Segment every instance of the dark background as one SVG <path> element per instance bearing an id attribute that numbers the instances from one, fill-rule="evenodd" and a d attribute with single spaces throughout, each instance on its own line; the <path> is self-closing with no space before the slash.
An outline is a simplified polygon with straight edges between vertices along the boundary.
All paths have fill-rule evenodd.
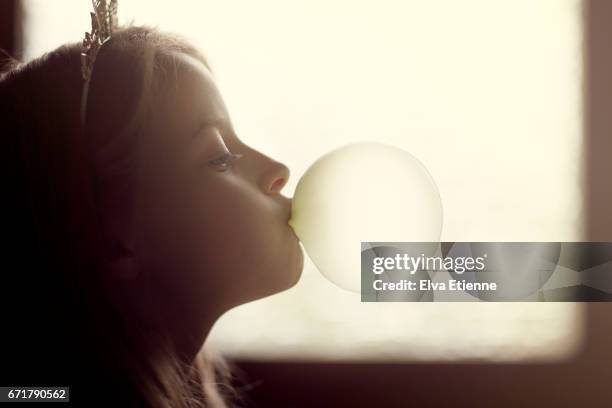
<path id="1" fill-rule="evenodd" d="M 586 340 L 580 352 L 568 361 L 557 363 L 488 364 L 484 363 L 431 363 L 383 364 L 373 361 L 366 363 L 353 363 L 237 361 L 236 366 L 254 387 L 245 393 L 252 406 L 271 407 L 374 407 L 382 406 L 501 407 L 576 407 L 612 407 L 612 303 L 591 303 L 586 305 Z M 587 241 L 612 241 L 612 109 L 612 0 L 584 0 L 584 74 L 584 127 L 586 169 L 584 179 L 585 207 L 587 211 Z M 21 13 L 19 0 L 0 0 L 0 46 L 19 59 L 22 49 Z M 0 122 L 0 134 L 4 131 Z"/>

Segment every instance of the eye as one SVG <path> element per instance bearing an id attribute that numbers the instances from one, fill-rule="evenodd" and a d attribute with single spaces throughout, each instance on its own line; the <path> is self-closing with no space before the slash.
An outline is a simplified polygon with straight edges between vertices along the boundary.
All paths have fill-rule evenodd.
<path id="1" fill-rule="evenodd" d="M 213 159 L 208 162 L 210 166 L 221 172 L 226 170 L 231 167 L 232 164 L 237 160 L 243 156 L 240 154 L 234 154 L 227 152 L 220 156 Z"/>

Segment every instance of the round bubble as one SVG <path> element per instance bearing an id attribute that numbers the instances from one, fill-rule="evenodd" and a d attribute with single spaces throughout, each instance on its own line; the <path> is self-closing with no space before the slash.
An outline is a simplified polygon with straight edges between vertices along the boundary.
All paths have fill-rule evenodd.
<path id="1" fill-rule="evenodd" d="M 361 285 L 361 242 L 376 242 L 382 245 L 386 242 L 439 242 L 442 226 L 442 205 L 438 189 L 433 179 L 422 163 L 409 153 L 396 147 L 375 143 L 357 143 L 340 148 L 323 156 L 312 165 L 298 182 L 293 199 L 292 214 L 289 223 L 296 233 L 310 258 L 321 273 L 334 284 L 351 291 L 359 292 Z"/>

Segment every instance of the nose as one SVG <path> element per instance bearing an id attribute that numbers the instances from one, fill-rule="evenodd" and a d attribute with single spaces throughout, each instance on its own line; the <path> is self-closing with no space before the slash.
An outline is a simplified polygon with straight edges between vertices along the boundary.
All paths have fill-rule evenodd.
<path id="1" fill-rule="evenodd" d="M 263 185 L 264 191 L 268 194 L 272 195 L 279 194 L 280 192 L 287 182 L 290 174 L 290 172 L 287 166 L 277 161 L 271 160 L 268 168 L 263 180 Z"/>

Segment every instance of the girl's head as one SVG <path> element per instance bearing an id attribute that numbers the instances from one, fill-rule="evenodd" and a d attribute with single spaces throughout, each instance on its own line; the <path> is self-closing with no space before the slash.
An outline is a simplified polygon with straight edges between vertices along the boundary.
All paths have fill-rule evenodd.
<path id="1" fill-rule="evenodd" d="M 13 67 L 0 78 L 0 98 L 6 170 L 11 187 L 8 214 L 14 243 L 11 254 L 20 258 L 21 268 L 13 270 L 9 280 L 21 290 L 17 309 L 25 312 L 30 306 L 45 303 L 70 317 L 64 325 L 73 340 L 67 352 L 101 353 L 111 372 L 127 373 L 142 390 L 161 390 L 159 399 L 171 399 L 181 381 L 184 386 L 190 368 L 212 324 L 226 309 L 287 289 L 299 279 L 303 260 L 298 241 L 288 225 L 291 201 L 280 194 L 290 174 L 286 166 L 249 147 L 235 133 L 227 111 L 205 59 L 185 41 L 145 27 L 129 27 L 118 30 L 98 54 L 90 81 L 84 123 L 79 114 L 83 83 L 80 74 L 80 45 L 66 45 L 31 62 Z M 153 404 L 158 397 L 144 396 Z"/>

